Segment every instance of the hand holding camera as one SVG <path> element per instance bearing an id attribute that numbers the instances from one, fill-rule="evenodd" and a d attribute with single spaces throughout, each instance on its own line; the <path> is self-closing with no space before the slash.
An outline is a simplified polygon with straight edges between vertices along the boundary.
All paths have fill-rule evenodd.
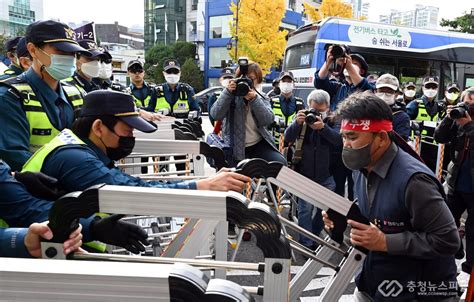
<path id="1" fill-rule="evenodd" d="M 315 130 L 320 130 L 324 128 L 324 124 L 321 112 L 320 112 L 316 109 L 312 108 L 310 109 L 302 110 L 298 111 L 296 118 L 296 122 L 300 125 L 304 123 L 306 123 L 311 128 Z"/>
<path id="2" fill-rule="evenodd" d="M 447 111 L 448 117 L 456 121 L 456 123 L 462 126 L 472 121 L 470 114 L 471 113 L 471 109 L 469 105 L 465 103 L 460 103 L 456 105 L 450 105 L 447 107 Z"/>

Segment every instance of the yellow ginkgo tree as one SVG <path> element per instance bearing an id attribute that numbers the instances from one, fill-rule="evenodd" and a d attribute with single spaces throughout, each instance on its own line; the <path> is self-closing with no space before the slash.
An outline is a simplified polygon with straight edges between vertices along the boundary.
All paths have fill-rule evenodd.
<path id="1" fill-rule="evenodd" d="M 352 18 L 353 16 L 352 5 L 345 3 L 341 0 L 323 0 L 321 6 L 317 8 L 307 2 L 303 3 L 305 11 L 311 21 L 315 22 L 325 18 L 333 16 L 335 17 Z"/>
<path id="2" fill-rule="evenodd" d="M 234 0 L 231 4 L 230 8 L 233 13 L 234 20 L 230 25 L 232 36 L 237 38 L 237 42 L 238 48 L 236 53 L 235 43 L 229 51 L 230 56 L 235 60 L 237 59 L 235 56 L 239 57 L 246 56 L 251 60 L 257 62 L 265 72 L 269 72 L 270 68 L 281 60 L 284 54 L 287 30 L 280 30 L 280 25 L 285 13 L 285 0 Z"/>

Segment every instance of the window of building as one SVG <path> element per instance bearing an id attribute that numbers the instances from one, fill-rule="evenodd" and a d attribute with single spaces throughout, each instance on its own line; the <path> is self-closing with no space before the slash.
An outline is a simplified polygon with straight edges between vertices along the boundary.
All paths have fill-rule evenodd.
<path id="1" fill-rule="evenodd" d="M 230 23 L 232 20 L 232 15 L 226 15 L 224 16 L 218 16 L 210 17 L 209 26 L 209 37 L 210 39 L 221 38 L 229 38 L 231 37 L 230 28 Z"/>
<path id="2" fill-rule="evenodd" d="M 190 22 L 191 26 L 191 32 L 192 34 L 196 34 L 197 32 L 197 21 L 192 21 Z"/>
<path id="3" fill-rule="evenodd" d="M 221 68 L 221 64 L 222 60 L 228 60 L 232 59 L 230 58 L 228 50 L 224 47 L 210 47 L 209 50 L 209 68 Z"/>
<path id="4" fill-rule="evenodd" d="M 198 2 L 198 0 L 192 0 L 191 5 L 191 10 L 197 10 Z"/>

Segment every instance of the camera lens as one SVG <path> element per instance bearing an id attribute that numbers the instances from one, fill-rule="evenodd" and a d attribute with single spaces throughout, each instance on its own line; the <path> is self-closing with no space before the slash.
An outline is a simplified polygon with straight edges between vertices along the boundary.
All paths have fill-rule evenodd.
<path id="1" fill-rule="evenodd" d="M 331 53 L 335 60 L 336 59 L 345 56 L 345 48 L 340 45 L 333 45 Z"/>
<path id="2" fill-rule="evenodd" d="M 455 107 L 457 108 L 453 108 L 450 113 L 450 117 L 453 119 L 458 119 L 464 117 L 466 113 L 466 109 L 461 107 Z"/>
<path id="3" fill-rule="evenodd" d="M 306 115 L 305 120 L 306 124 L 310 125 L 313 124 L 317 121 L 316 116 L 312 113 L 308 113 L 310 114 Z"/>

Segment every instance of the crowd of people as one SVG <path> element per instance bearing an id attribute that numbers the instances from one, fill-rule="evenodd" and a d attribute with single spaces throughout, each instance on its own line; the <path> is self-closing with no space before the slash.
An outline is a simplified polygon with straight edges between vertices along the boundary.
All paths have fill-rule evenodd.
<path id="1" fill-rule="evenodd" d="M 351 244 L 368 249 L 368 256 L 356 279 L 357 287 L 355 295 L 358 302 L 382 299 L 378 286 L 385 280 L 396 280 L 403 284 L 421 281 L 437 284 L 456 282 L 455 258 L 466 258 L 461 270 L 470 274 L 474 259 L 474 205 L 474 112 L 474 88 L 461 89 L 457 83 L 449 83 L 443 93 L 439 77 L 431 74 L 403 83 L 393 74 L 370 74 L 370 65 L 361 54 L 352 53 L 336 58 L 331 45 L 327 50 L 325 63 L 314 75 L 314 89 L 305 100 L 295 96 L 295 78 L 291 72 L 283 71 L 273 83 L 273 89 L 267 96 L 262 92 L 263 72 L 256 62 L 223 68 L 219 82 L 223 89 L 211 97 L 208 104 L 210 122 L 220 121 L 222 139 L 231 149 L 231 166 L 247 158 L 258 158 L 286 165 L 327 189 L 358 203 L 361 213 L 371 222 L 369 226 L 349 219 Z M 24 37 L 10 39 L 5 46 L 11 64 L 0 80 L 0 122 L 5 128 L 0 134 L 0 186 L 3 194 L 0 198 L 0 256 L 37 257 L 40 238 L 49 239 L 53 236 L 45 222 L 54 200 L 64 194 L 85 189 L 97 184 L 242 192 L 249 178 L 225 169 L 206 179 L 176 182 L 147 181 L 131 176 L 116 168 L 114 162 L 131 154 L 135 145 L 133 131 L 152 132 L 157 129 L 153 123 L 169 116 L 177 118 L 201 115 L 200 108 L 194 97 L 194 90 L 189 84 L 180 82 L 181 68 L 176 58 L 163 61 L 165 83 L 155 84 L 145 81 L 144 63 L 138 59 L 129 62 L 127 69 L 132 84 L 127 88 L 112 82 L 112 56 L 92 40 L 74 40 L 68 25 L 49 20 L 29 24 Z M 64 244 L 66 254 L 82 246 L 95 250 L 102 248 L 94 240 L 123 247 L 134 253 L 143 252 L 147 233 L 140 227 L 121 220 L 114 215 L 108 217 L 94 216 L 81 220 L 81 225 Z M 419 157 L 407 142 L 413 139 L 413 123 L 434 122 L 433 129 L 422 129 L 418 135 L 431 144 L 445 144 L 450 155 L 445 188 L 428 166 L 432 158 Z M 300 226 L 317 235 L 334 227 L 332 218 L 305 200 L 297 199 L 297 218 Z M 398 298 L 403 301 L 420 299 L 420 292 L 405 288 Z M 466 210 L 466 247 L 462 246 L 459 232 L 461 217 Z M 298 242 L 315 251 L 317 243 L 301 235 Z M 452 291 L 435 301 L 454 301 L 458 288 Z"/>

